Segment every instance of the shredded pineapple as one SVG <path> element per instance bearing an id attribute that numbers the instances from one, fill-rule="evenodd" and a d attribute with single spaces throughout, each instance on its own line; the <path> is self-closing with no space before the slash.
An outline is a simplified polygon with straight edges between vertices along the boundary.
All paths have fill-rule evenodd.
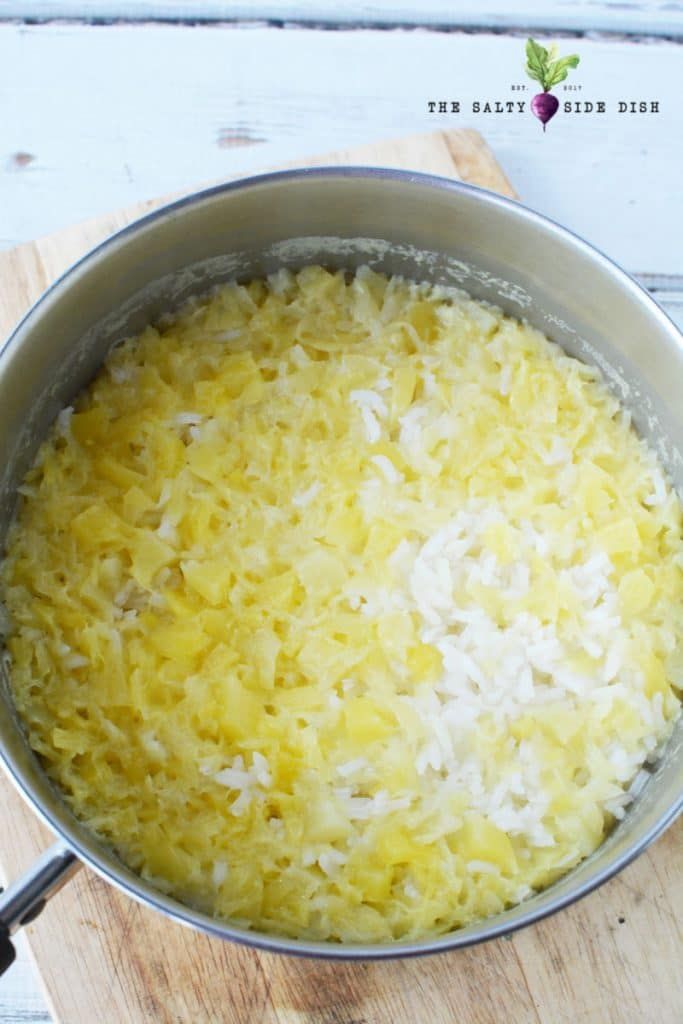
<path id="1" fill-rule="evenodd" d="M 592 851 L 629 802 L 631 781 L 666 739 L 679 707 L 683 549 L 681 504 L 594 369 L 566 356 L 536 331 L 460 294 L 360 270 L 354 277 L 310 267 L 244 286 L 228 285 L 116 348 L 91 386 L 58 419 L 26 480 L 0 579 L 12 626 L 7 641 L 12 689 L 32 745 L 76 813 L 143 876 L 187 903 L 266 932 L 320 939 L 369 942 L 432 936 L 500 911 L 550 883 Z"/>

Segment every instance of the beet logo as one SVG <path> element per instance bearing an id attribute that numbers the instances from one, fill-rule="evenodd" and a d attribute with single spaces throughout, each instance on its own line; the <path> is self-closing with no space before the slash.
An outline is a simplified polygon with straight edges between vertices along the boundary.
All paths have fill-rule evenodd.
<path id="1" fill-rule="evenodd" d="M 579 63 L 579 56 L 575 55 L 559 58 L 557 46 L 553 45 L 548 50 L 529 37 L 526 46 L 526 73 L 534 80 L 540 83 L 543 91 L 535 96 L 530 103 L 533 114 L 542 122 L 544 133 L 547 124 L 556 113 L 559 107 L 559 101 L 551 92 L 552 88 L 567 78 L 569 70 L 577 67 Z"/>

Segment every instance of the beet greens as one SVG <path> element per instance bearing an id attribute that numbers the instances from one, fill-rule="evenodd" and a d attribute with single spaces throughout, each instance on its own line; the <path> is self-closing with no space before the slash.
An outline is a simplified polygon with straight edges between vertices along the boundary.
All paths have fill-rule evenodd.
<path id="1" fill-rule="evenodd" d="M 570 69 L 578 67 L 580 57 L 574 54 L 560 59 L 556 45 L 551 46 L 549 50 L 529 38 L 526 45 L 526 73 L 534 80 L 541 84 L 543 92 L 534 96 L 531 102 L 531 110 L 542 123 L 544 133 L 548 122 L 554 116 L 559 107 L 559 102 L 550 90 L 566 78 Z"/>

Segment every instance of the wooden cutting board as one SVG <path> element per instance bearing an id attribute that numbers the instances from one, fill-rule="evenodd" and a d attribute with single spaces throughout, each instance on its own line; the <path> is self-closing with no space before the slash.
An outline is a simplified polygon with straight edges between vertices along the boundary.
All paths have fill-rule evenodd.
<path id="1" fill-rule="evenodd" d="M 122 895 L 85 868 L 56 896 L 28 931 L 30 944 L 54 1017 L 65 1024 L 167 1022 L 171 1024 L 468 1024 L 630 1024 L 634 1022 L 681 1023 L 683 992 L 682 950 L 683 873 L 677 860 L 683 829 L 681 821 L 631 866 L 585 900 L 514 936 L 458 952 L 390 963 L 330 963 L 265 954 L 200 935 L 174 924 Z M 17 319 L 51 281 L 88 248 L 162 201 L 153 200 L 0 254 L 0 337 L 4 337 Z M 458 178 L 514 196 L 509 183 L 480 136 L 472 131 L 455 131 L 400 140 L 312 159 L 306 164 L 359 163 L 411 168 Z M 0 868 L 6 880 L 19 874 L 52 840 L 3 777 L 0 781 Z"/>

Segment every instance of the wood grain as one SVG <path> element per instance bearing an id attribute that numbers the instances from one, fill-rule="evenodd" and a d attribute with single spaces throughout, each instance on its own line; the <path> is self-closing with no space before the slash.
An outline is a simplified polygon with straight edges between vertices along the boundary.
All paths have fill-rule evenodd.
<path id="1" fill-rule="evenodd" d="M 682 943 L 683 876 L 679 862 L 683 823 L 677 824 L 632 866 L 584 901 L 510 938 L 454 953 L 396 963 L 329 963 L 264 954 L 198 934 L 173 924 L 122 895 L 85 868 L 53 901 L 27 932 L 53 1014 L 61 1023 L 147 1024 L 422 1024 L 630 1024 L 635 1021 L 680 1024 L 680 994 L 683 990 Z M 0 256 L 0 331 L 6 330 L 53 277 L 86 249 L 151 206 L 153 201 L 79 226 Z M 349 162 L 413 167 L 467 178 L 511 194 L 509 184 L 476 132 L 455 132 L 329 155 L 308 163 Z M 51 837 L 5 781 L 0 781 L 1 869 L 7 877 L 17 875 L 49 842 Z"/>

